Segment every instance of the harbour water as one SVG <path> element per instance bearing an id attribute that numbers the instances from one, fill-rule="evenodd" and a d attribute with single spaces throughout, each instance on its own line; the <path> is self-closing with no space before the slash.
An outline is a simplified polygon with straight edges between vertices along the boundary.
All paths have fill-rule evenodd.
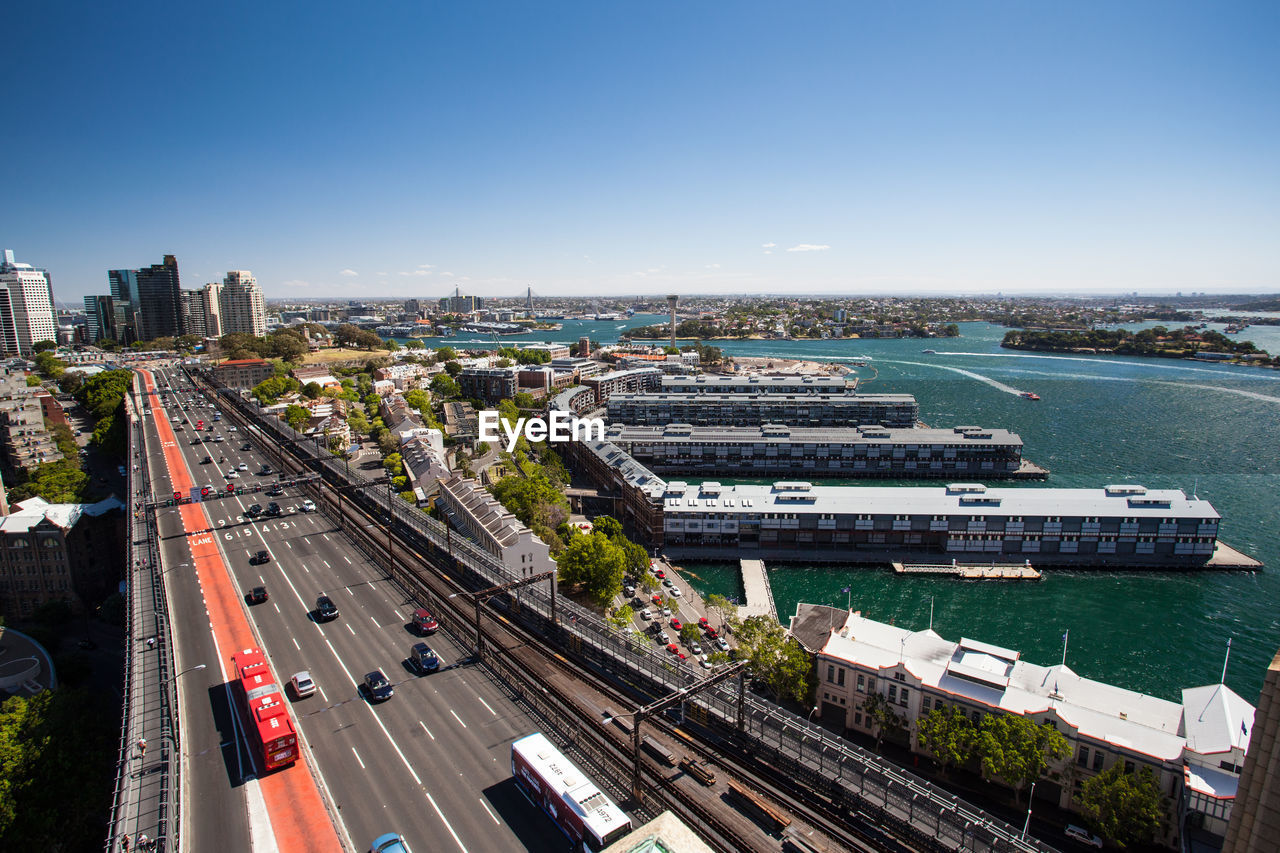
<path id="1" fill-rule="evenodd" d="M 869 361 L 856 370 L 865 391 L 914 393 L 924 421 L 938 428 L 966 424 L 1006 428 L 1021 435 L 1027 458 L 1052 470 L 1047 482 L 1023 487 L 1098 487 L 1112 483 L 1138 483 L 1154 488 L 1180 488 L 1211 501 L 1223 517 L 1221 538 L 1270 567 L 1261 573 L 1138 573 L 1049 571 L 1039 583 L 965 582 L 941 577 L 895 576 L 891 571 L 770 562 L 768 572 L 779 611 L 785 619 L 799 600 L 853 607 L 874 618 L 917 629 L 927 627 L 933 598 L 933 628 L 948 639 L 971 637 L 1017 649 L 1030 661 L 1048 665 L 1061 661 L 1063 632 L 1071 632 L 1066 662 L 1079 674 L 1176 701 L 1182 688 L 1214 682 L 1220 677 L 1228 638 L 1233 638 L 1227 683 L 1248 700 L 1255 701 L 1265 669 L 1280 643 L 1280 372 L 1258 368 L 1168 360 L 1014 352 L 998 347 L 1006 329 L 982 323 L 963 323 L 960 338 L 935 340 L 715 341 L 730 355 Z M 621 328 L 663 321 L 659 316 L 636 316 L 626 323 L 566 323 L 562 331 L 507 339 L 576 341 L 582 333 L 602 342 L 613 342 Z M 737 564 L 688 564 L 699 592 L 741 596 Z M 1251 327 L 1240 336 L 1273 353 L 1280 350 L 1280 327 Z M 468 346 L 464 336 L 425 343 Z M 1017 396 L 1023 390 L 1040 394 L 1040 402 Z"/>

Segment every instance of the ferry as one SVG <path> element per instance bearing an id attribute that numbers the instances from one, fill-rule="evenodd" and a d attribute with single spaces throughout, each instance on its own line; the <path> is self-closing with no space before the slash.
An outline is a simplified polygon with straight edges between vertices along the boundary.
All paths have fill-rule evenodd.
<path id="1" fill-rule="evenodd" d="M 1023 391 L 1018 395 L 1024 398 L 1035 401 L 1039 401 L 1041 399 L 1039 395 L 1032 392 L 1027 391 Z"/>

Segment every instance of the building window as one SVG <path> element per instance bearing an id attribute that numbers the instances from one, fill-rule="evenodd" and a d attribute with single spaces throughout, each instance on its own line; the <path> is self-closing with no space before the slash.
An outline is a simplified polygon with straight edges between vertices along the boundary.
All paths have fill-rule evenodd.
<path id="1" fill-rule="evenodd" d="M 1102 769 L 1104 760 L 1104 754 L 1102 750 L 1095 750 L 1093 757 L 1092 768 L 1094 771 L 1098 771 Z"/>
<path id="2" fill-rule="evenodd" d="M 857 690 L 860 692 L 865 692 L 865 678 L 863 674 L 859 673 L 857 679 Z"/>
<path id="3" fill-rule="evenodd" d="M 888 688 L 888 699 L 891 703 L 896 701 L 897 693 L 897 684 L 890 684 Z"/>
<path id="4" fill-rule="evenodd" d="M 828 665 L 827 681 L 831 683 L 835 681 L 835 669 L 834 665 Z"/>
<path id="5" fill-rule="evenodd" d="M 1082 767 L 1087 767 L 1089 751 L 1087 747 L 1081 746 L 1077 756 L 1077 764 Z"/>
<path id="6" fill-rule="evenodd" d="M 837 672 L 837 686 L 844 686 L 845 682 L 845 668 L 840 668 Z"/>
<path id="7" fill-rule="evenodd" d="M 1133 774 L 1135 770 L 1135 766 L 1134 762 L 1130 761 L 1125 761 L 1124 768 L 1126 769 L 1123 771 L 1127 774 Z"/>
<path id="8" fill-rule="evenodd" d="M 900 704 L 905 707 L 908 704 L 909 692 L 908 688 L 903 687 L 901 691 L 900 698 Z"/>
<path id="9" fill-rule="evenodd" d="M 862 715 L 859 711 L 859 713 L 855 713 L 855 725 L 860 726 L 862 725 Z"/>

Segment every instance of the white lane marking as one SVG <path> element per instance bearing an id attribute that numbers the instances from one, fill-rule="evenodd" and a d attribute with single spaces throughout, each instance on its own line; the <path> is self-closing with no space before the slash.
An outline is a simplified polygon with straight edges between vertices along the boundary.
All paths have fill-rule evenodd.
<path id="1" fill-rule="evenodd" d="M 273 605 L 277 611 L 277 613 L 281 613 L 278 603 L 273 602 Z"/>
<path id="2" fill-rule="evenodd" d="M 322 699 L 327 705 L 328 702 L 327 697 L 323 689 L 317 682 L 316 685 L 320 693 L 321 693 Z"/>
<path id="3" fill-rule="evenodd" d="M 278 850 L 267 807 L 257 778 L 245 784 L 251 848 L 255 850 Z"/>
<path id="4" fill-rule="evenodd" d="M 430 792 L 424 792 L 435 811 L 445 825 L 455 842 L 463 853 L 468 853 L 467 848 L 463 844 L 435 801 Z"/>
<path id="5" fill-rule="evenodd" d="M 330 539 L 327 534 L 322 534 L 323 538 L 327 541 L 330 541 Z"/>
<path id="6" fill-rule="evenodd" d="M 303 566 L 305 572 L 310 573 L 310 570 L 304 565 Z"/>
<path id="7" fill-rule="evenodd" d="M 327 560 L 323 560 L 323 557 L 322 560 L 324 563 L 326 567 L 331 569 L 331 566 Z"/>
<path id="8" fill-rule="evenodd" d="M 380 628 L 380 626 L 376 619 L 371 615 L 370 617 L 373 622 L 375 626 L 375 627 Z"/>
<path id="9" fill-rule="evenodd" d="M 496 712 L 484 701 L 482 697 L 476 697 L 485 708 L 495 717 L 497 716 Z"/>
<path id="10" fill-rule="evenodd" d="M 479 798 L 479 801 L 486 811 L 496 824 L 501 825 L 499 819 L 494 813 L 488 806 L 482 798 Z"/>
<path id="11" fill-rule="evenodd" d="M 352 562 L 348 556 L 344 555 L 344 559 L 349 565 L 353 563 Z"/>
<path id="12" fill-rule="evenodd" d="M 286 540 L 286 544 L 289 549 L 292 550 L 292 546 L 290 542 Z"/>
<path id="13" fill-rule="evenodd" d="M 294 644 L 296 649 L 300 651 L 300 647 L 296 639 L 297 638 L 291 638 Z"/>
<path id="14" fill-rule="evenodd" d="M 423 729 L 433 741 L 436 740 L 434 736 L 421 720 L 419 721 L 420 725 Z"/>
<path id="15" fill-rule="evenodd" d="M 358 687 L 359 683 L 352 677 L 349 671 L 336 651 L 326 638 L 325 642 L 348 678 L 352 683 L 352 685 Z"/>
<path id="16" fill-rule="evenodd" d="M 353 597 L 354 597 L 354 593 L 352 589 L 349 587 L 345 590 Z"/>
<path id="17" fill-rule="evenodd" d="M 355 637 L 355 633 L 354 631 L 349 623 L 347 623 L 346 626 L 351 634 Z"/>
<path id="18" fill-rule="evenodd" d="M 354 755 L 362 770 L 366 768 L 363 762 L 358 753 L 354 747 L 352 747 L 352 751 Z"/>
<path id="19" fill-rule="evenodd" d="M 463 728 L 467 728 L 466 724 L 465 724 L 451 708 L 450 712 Z"/>

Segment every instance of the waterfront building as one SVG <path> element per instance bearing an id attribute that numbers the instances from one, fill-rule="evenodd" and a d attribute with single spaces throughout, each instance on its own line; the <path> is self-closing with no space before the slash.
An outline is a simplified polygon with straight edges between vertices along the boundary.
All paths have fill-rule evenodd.
<path id="1" fill-rule="evenodd" d="M 600 362 L 584 357 L 567 357 L 565 358 L 552 358 L 551 367 L 558 371 L 575 372 L 580 380 L 606 372 L 606 366 Z"/>
<path id="2" fill-rule="evenodd" d="M 1144 565 L 1150 567 L 1195 567 L 1205 565 L 1214 554 L 1220 515 L 1209 503 L 1176 490 L 1149 490 L 1142 486 L 1116 485 L 1100 489 L 992 489 L 980 484 L 953 484 L 943 487 L 823 487 L 801 482 L 729 486 L 707 482 L 697 485 L 670 482 L 664 496 L 664 543 L 670 555 L 756 552 L 776 558 L 828 559 L 843 562 L 903 560 L 929 556 L 977 562 L 1030 560 L 1039 565 Z"/>
<path id="3" fill-rule="evenodd" d="M 722 394 L 758 394 L 763 393 L 801 395 L 853 395 L 857 380 L 850 381 L 841 376 L 820 376 L 797 374 L 766 375 L 762 374 L 739 375 L 700 374 L 692 376 L 665 376 L 661 379 L 660 392 L 672 394 L 697 394 L 701 393 Z"/>
<path id="4" fill-rule="evenodd" d="M 505 508 L 475 480 L 458 476 L 439 482 L 439 495 L 438 504 L 450 524 L 500 561 L 509 569 L 525 576 L 555 569 L 547 545 Z"/>
<path id="5" fill-rule="evenodd" d="M 521 351 L 546 352 L 551 359 L 564 358 L 566 359 L 570 357 L 570 347 L 566 344 L 543 342 L 531 343 L 518 346 Z"/>
<path id="6" fill-rule="evenodd" d="M 662 426 L 639 426 L 611 424 L 606 437 L 642 463 L 658 472 L 756 477 L 801 473 L 809 477 L 831 477 L 1026 478 L 1044 478 L 1046 471 L 1022 460 L 1023 443 L 1019 436 L 1004 430 L 965 426 L 948 429 L 893 429 L 877 426 L 808 428 L 777 425 L 734 427 L 669 424 Z"/>
<path id="7" fill-rule="evenodd" d="M 913 428 L 918 420 L 919 408 L 914 396 L 903 394 L 827 395 L 759 393 L 678 393 L 646 392 L 615 394 L 607 400 L 609 421 L 638 425 L 663 425 L 674 423 L 702 425 L 755 426 L 767 424 L 784 424 L 815 427 L 872 424 L 896 428 Z"/>
<path id="8" fill-rule="evenodd" d="M 255 277 L 247 270 L 234 270 L 227 273 L 221 286 L 218 300 L 222 334 L 243 333 L 259 337 L 266 335 L 266 315 L 264 298 Z"/>
<path id="9" fill-rule="evenodd" d="M 866 618 L 852 611 L 830 633 L 816 656 L 815 704 L 825 723 L 869 736 L 876 735 L 875 719 L 864 711 L 868 697 L 879 696 L 905 721 L 901 730 L 885 731 L 884 738 L 921 755 L 928 755 L 915 736 L 918 721 L 933 710 L 958 709 L 977 724 L 985 714 L 1015 714 L 1055 728 L 1071 746 L 1066 758 L 1051 764 L 1046 775 L 1036 782 L 1036 798 L 1071 812 L 1078 809 L 1083 782 L 1120 762 L 1128 774 L 1150 768 L 1168 805 L 1162 842 L 1177 847 L 1185 823 L 1221 835 L 1229 818 L 1254 724 L 1255 708 L 1222 683 L 1184 689 L 1177 703 L 1082 677 L 1065 664 L 1045 667 L 1022 660 L 1020 652 L 967 638 L 949 642 L 931 629 L 913 631 Z M 803 604 L 792 622 L 803 619 Z"/>
<path id="10" fill-rule="evenodd" d="M 28 357 L 34 354 L 34 344 L 44 341 L 57 342 L 58 338 L 50 276 L 46 270 L 15 261 L 13 251 L 6 249 L 0 259 L 0 346 L 6 354 Z"/>

